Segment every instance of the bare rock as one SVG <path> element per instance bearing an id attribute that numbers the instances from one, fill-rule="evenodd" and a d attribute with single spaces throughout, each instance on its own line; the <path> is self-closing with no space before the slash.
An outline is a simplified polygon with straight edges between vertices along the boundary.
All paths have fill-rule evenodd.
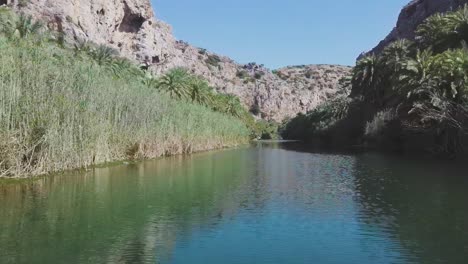
<path id="1" fill-rule="evenodd" d="M 364 55 L 372 53 L 377 54 L 381 52 L 387 45 L 399 39 L 406 39 L 413 40 L 415 37 L 415 32 L 418 26 L 427 18 L 437 13 L 443 13 L 454 10 L 468 3 L 468 0 L 413 0 L 403 8 L 399 16 L 398 21 L 396 26 L 385 39 L 380 42 L 375 48 L 368 52 L 361 55 L 358 59 Z"/>
<path id="2" fill-rule="evenodd" d="M 0 0 L 13 7 L 19 12 L 25 13 L 45 22 L 51 30 L 63 32 L 69 42 L 86 41 L 107 45 L 119 51 L 121 55 L 144 65 L 157 74 L 162 74 L 175 67 L 184 67 L 194 74 L 202 76 L 221 93 L 233 94 L 239 97 L 244 105 L 251 109 L 259 109 L 258 118 L 279 121 L 313 109 L 322 102 L 333 96 L 338 89 L 338 80 L 350 73 L 350 67 L 327 65 L 315 65 L 280 69 L 274 73 L 261 65 L 254 63 L 243 65 L 237 63 L 227 57 L 215 54 L 175 39 L 170 26 L 156 18 L 149 0 L 29 0 L 25 3 L 11 0 Z"/>

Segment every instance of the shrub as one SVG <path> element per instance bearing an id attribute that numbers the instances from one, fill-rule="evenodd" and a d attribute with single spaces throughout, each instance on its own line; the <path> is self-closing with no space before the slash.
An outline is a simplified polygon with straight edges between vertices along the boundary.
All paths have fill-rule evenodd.
<path id="1" fill-rule="evenodd" d="M 215 67 L 219 67 L 220 65 L 221 59 L 218 55 L 210 54 L 205 61 L 207 64 Z"/>
<path id="2" fill-rule="evenodd" d="M 265 74 L 264 72 L 255 72 L 254 77 L 254 78 L 258 80 L 262 78 Z"/>
<path id="3" fill-rule="evenodd" d="M 241 79 L 244 79 L 250 77 L 249 73 L 247 71 L 243 70 L 238 70 L 236 74 L 237 77 Z"/>

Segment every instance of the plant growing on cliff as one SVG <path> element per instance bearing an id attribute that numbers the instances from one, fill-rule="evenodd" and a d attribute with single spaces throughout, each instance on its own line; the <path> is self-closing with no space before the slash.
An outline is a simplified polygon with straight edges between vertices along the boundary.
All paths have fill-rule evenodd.
<path id="1" fill-rule="evenodd" d="M 89 50 L 89 54 L 93 60 L 97 62 L 98 64 L 102 66 L 102 65 L 112 63 L 113 59 L 118 55 L 118 52 L 114 49 L 105 45 L 99 45 L 99 46 L 92 48 Z"/>
<path id="2" fill-rule="evenodd" d="M 9 9 L 2 8 L 0 12 L 0 28 L 2 33 L 7 37 L 11 39 L 16 38 L 27 38 L 33 36 L 37 36 L 43 28 L 43 24 L 41 22 L 33 20 L 32 16 L 21 15 L 17 16 L 13 15 Z"/>
<path id="3" fill-rule="evenodd" d="M 436 52 L 441 52 L 447 49 L 454 48 L 460 48 L 463 41 L 468 41 L 468 3 L 463 7 L 456 11 L 445 14 L 437 14 L 430 17 L 417 28 L 416 33 L 418 42 L 422 48 L 431 48 Z"/>
<path id="4" fill-rule="evenodd" d="M 206 59 L 205 62 L 209 65 L 213 66 L 214 67 L 219 67 L 220 65 L 221 59 L 218 55 L 210 54 L 209 54 Z"/>
<path id="5" fill-rule="evenodd" d="M 161 77 L 159 79 L 156 84 L 155 88 L 168 94 L 173 98 L 180 99 L 188 99 L 190 92 L 190 87 L 191 77 L 188 73 L 186 69 L 180 68 L 176 68 L 171 70 L 167 73 Z"/>
<path id="6" fill-rule="evenodd" d="M 381 66 L 379 63 L 378 57 L 373 54 L 360 59 L 357 63 L 353 70 L 353 79 L 352 77 L 353 92 L 352 96 L 357 95 L 362 95 L 368 98 L 372 101 L 379 99 L 379 86 L 381 83 Z"/>

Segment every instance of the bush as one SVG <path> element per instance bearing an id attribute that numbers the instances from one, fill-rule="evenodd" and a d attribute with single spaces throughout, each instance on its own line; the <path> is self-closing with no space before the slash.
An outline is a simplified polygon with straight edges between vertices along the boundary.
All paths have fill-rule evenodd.
<path id="1" fill-rule="evenodd" d="M 215 67 L 219 67 L 220 65 L 221 59 L 218 55 L 210 54 L 205 61 L 207 64 Z"/>
<path id="2" fill-rule="evenodd" d="M 264 72 L 257 72 L 254 74 L 254 78 L 258 80 L 262 78 L 265 74 Z"/>
<path id="3" fill-rule="evenodd" d="M 248 72 L 244 70 L 238 70 L 236 74 L 237 77 L 241 79 L 249 78 L 250 76 Z"/>

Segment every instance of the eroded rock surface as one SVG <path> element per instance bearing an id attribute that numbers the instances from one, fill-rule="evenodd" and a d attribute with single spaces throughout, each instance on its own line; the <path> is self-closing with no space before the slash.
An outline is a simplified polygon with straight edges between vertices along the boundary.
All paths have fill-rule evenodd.
<path id="1" fill-rule="evenodd" d="M 379 53 L 389 44 L 399 39 L 414 39 L 415 35 L 415 31 L 420 24 L 427 18 L 432 15 L 438 13 L 442 13 L 454 10 L 468 3 L 468 0 L 412 0 L 409 4 L 404 7 L 401 12 L 398 19 L 397 24 L 387 37 L 383 40 L 373 49 L 369 53 Z"/>
<path id="2" fill-rule="evenodd" d="M 192 73 L 203 76 L 220 92 L 233 94 L 239 96 L 244 104 L 260 117 L 278 121 L 312 109 L 325 100 L 333 96 L 338 89 L 338 80 L 348 74 L 350 68 L 342 66 L 318 65 L 291 67 L 280 69 L 275 74 L 261 65 L 253 64 L 241 65 L 226 57 L 217 55 L 175 39 L 170 26 L 155 17 L 149 0 L 30 0 L 26 1 L 10 0 L 3 0 L 20 12 L 32 15 L 37 19 L 45 21 L 50 29 L 64 33 L 69 42 L 87 40 L 95 43 L 108 45 L 119 51 L 122 55 L 144 65 L 157 74 L 161 74 L 175 67 L 183 67 L 189 69 Z"/>

